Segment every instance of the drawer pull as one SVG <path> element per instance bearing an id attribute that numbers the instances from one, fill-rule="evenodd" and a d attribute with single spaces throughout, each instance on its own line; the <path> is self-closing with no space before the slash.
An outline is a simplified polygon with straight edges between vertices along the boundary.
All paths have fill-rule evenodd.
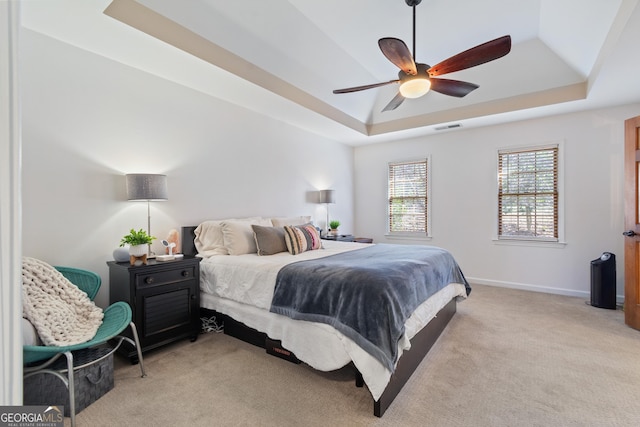
<path id="1" fill-rule="evenodd" d="M 184 277 L 188 277 L 190 276 L 190 272 L 188 270 L 184 270 L 183 272 L 182 270 L 182 276 Z"/>
<path id="2" fill-rule="evenodd" d="M 145 278 L 144 282 L 147 284 L 151 284 L 155 281 L 154 280 L 153 276 L 149 276 Z"/>

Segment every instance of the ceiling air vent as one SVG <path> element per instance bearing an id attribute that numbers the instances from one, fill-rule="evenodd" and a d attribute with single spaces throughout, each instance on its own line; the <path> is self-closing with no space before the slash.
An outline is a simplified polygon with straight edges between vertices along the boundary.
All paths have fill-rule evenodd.
<path id="1" fill-rule="evenodd" d="M 462 125 L 458 123 L 459 124 L 453 124 L 435 127 L 434 129 L 437 131 L 453 129 L 462 127 Z"/>

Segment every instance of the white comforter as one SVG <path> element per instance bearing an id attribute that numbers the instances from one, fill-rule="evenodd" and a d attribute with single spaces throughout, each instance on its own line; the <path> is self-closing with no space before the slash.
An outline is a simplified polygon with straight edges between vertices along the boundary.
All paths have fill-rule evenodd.
<path id="1" fill-rule="evenodd" d="M 259 256 L 255 254 L 248 254 L 233 256 L 215 256 L 204 259 L 201 263 L 201 288 L 203 292 L 210 293 L 225 298 L 269 310 L 273 296 L 278 271 L 287 264 L 299 261 L 321 258 L 326 256 L 367 247 L 367 244 L 345 242 L 323 241 L 324 249 L 303 252 L 294 256 L 287 252 L 280 253 L 268 256 Z"/>
<path id="2" fill-rule="evenodd" d="M 389 381 L 391 374 L 380 362 L 332 327 L 325 324 L 295 320 L 269 312 L 278 271 L 286 264 L 364 248 L 367 244 L 327 241 L 323 241 L 324 249 L 305 252 L 294 256 L 286 252 L 269 256 L 250 254 L 234 256 L 215 256 L 203 259 L 201 263 L 201 305 L 232 317 L 250 327 L 266 333 L 270 338 L 282 341 L 282 345 L 311 367 L 323 371 L 339 369 L 352 361 L 362 375 L 374 399 L 378 400 Z M 410 347 L 410 339 L 434 317 L 436 313 L 454 297 L 466 297 L 466 290 L 463 284 L 450 284 L 420 305 L 405 325 L 405 335 L 399 343 L 399 355 Z"/>

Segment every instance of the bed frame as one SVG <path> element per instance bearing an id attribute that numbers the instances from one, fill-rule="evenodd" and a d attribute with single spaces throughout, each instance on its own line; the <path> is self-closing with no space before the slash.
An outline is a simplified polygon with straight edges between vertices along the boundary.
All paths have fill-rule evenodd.
<path id="1" fill-rule="evenodd" d="M 446 327 L 456 311 L 456 302 L 453 298 L 426 326 L 415 335 L 411 341 L 411 348 L 403 353 L 389 382 L 379 400 L 374 401 L 374 416 L 382 417 L 425 356 L 437 340 Z M 265 334 L 249 327 L 228 316 L 219 314 L 206 309 L 200 309 L 204 312 L 215 313 L 218 319 L 222 318 L 224 322 L 224 333 L 252 344 L 266 349 L 268 353 L 295 363 L 300 363 L 293 353 L 281 347 L 278 341 L 272 340 Z M 182 227 L 182 252 L 187 255 L 197 255 L 194 243 L 194 237 L 195 226 Z M 355 382 L 357 387 L 364 387 L 364 381 L 360 373 L 356 370 Z"/>

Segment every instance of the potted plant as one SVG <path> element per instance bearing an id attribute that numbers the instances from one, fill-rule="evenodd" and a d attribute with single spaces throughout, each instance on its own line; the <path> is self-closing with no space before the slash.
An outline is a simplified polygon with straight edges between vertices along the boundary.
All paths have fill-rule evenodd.
<path id="1" fill-rule="evenodd" d="M 340 225 L 340 221 L 336 220 L 331 220 L 329 223 L 329 227 L 331 231 L 332 234 L 337 235 L 338 233 L 338 228 Z"/>
<path id="2" fill-rule="evenodd" d="M 148 245 L 150 245 L 155 237 L 148 235 L 147 232 L 142 229 L 136 231 L 132 228 L 130 232 L 121 239 L 120 246 L 122 247 L 127 244 L 129 245 L 129 251 L 130 255 L 138 257 L 142 256 L 147 254 Z"/>

